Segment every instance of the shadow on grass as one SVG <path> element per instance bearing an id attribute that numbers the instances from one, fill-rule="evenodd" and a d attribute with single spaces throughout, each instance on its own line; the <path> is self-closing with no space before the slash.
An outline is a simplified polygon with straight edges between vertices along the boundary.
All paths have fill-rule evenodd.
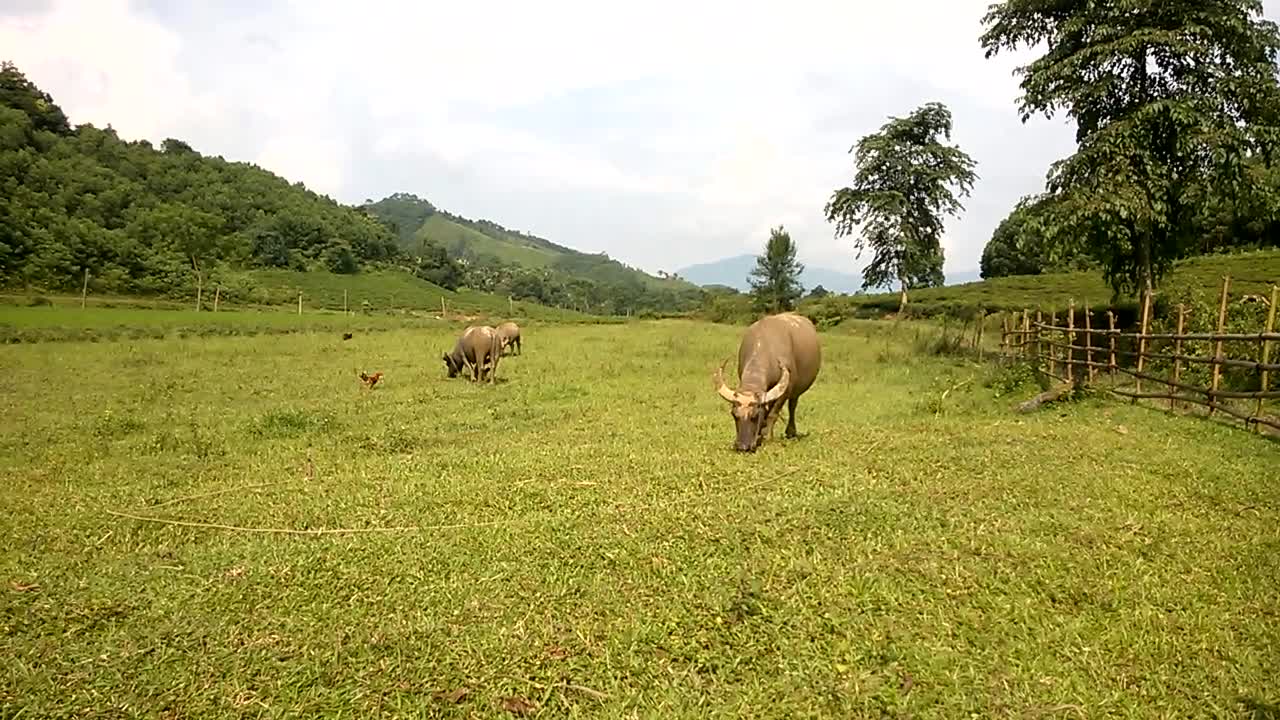
<path id="1" fill-rule="evenodd" d="M 1245 717 L 1251 720 L 1280 720 L 1280 705 L 1264 702 L 1250 698 L 1241 698 L 1239 701 L 1246 713 Z"/>

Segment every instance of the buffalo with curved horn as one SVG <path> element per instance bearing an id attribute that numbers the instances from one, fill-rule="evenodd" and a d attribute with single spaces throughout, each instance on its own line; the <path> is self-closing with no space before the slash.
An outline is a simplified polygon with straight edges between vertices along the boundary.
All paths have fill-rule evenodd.
<path id="1" fill-rule="evenodd" d="M 740 345 L 738 356 L 738 389 L 730 389 L 724 381 L 723 372 L 727 359 L 713 375 L 717 393 L 729 403 L 736 427 L 735 450 L 753 453 L 766 437 L 772 438 L 773 424 L 780 415 L 784 401 L 788 408 L 788 422 L 785 434 L 787 438 L 796 438 L 795 412 L 799 397 L 810 388 L 816 379 L 821 363 L 821 350 L 816 329 L 808 318 L 792 313 L 783 313 L 764 317 L 752 324 L 746 331 Z"/>

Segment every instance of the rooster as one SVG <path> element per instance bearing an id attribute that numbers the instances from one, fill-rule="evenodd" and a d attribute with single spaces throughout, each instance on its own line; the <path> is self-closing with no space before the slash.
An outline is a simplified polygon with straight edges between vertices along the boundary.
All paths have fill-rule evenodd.
<path id="1" fill-rule="evenodd" d="M 368 374 L 362 371 L 358 373 L 361 382 L 371 389 L 378 383 L 383 375 L 383 372 L 376 372 L 372 374 Z"/>

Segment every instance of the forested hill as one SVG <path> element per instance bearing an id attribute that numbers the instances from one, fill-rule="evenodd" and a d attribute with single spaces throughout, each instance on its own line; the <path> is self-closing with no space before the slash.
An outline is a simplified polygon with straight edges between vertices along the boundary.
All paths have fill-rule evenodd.
<path id="1" fill-rule="evenodd" d="M 703 291 L 687 283 L 655 278 L 600 255 L 588 255 L 484 221 L 473 221 L 445 213 L 412 196 L 397 196 L 360 208 L 346 206 L 252 164 L 203 155 L 178 139 L 165 139 L 158 148 L 146 140 L 124 141 L 112 129 L 72 123 L 50 95 L 37 88 L 14 64 L 0 63 L 0 288 L 29 288 L 52 292 L 78 290 L 87 270 L 93 292 L 187 297 L 215 281 L 234 296 L 260 293 L 245 271 L 266 269 L 353 274 L 368 268 L 399 269 L 452 291 L 461 287 L 599 314 L 682 310 L 697 306 Z"/>
<path id="2" fill-rule="evenodd" d="M 392 232 L 374 219 L 255 166 L 202 155 L 180 140 L 168 139 L 157 149 L 147 141 L 125 142 L 109 127 L 102 129 L 86 124 L 73 127 L 52 97 L 38 89 L 11 63 L 0 66 L 0 271 L 0 285 L 77 290 L 87 268 L 97 290 L 124 293 L 188 294 L 194 278 L 234 267 L 322 269 L 348 274 L 367 264 L 394 260 L 400 253 Z"/>
<path id="3" fill-rule="evenodd" d="M 368 201 L 363 208 L 395 228 L 402 249 L 410 253 L 422 253 L 424 245 L 441 247 L 452 257 L 471 267 L 482 266 L 499 272 L 503 269 L 539 270 L 542 276 L 568 281 L 578 280 L 609 286 L 638 285 L 648 291 L 695 297 L 699 290 L 694 284 L 669 275 L 656 277 L 601 254 L 591 254 L 572 249 L 531 234 L 509 229 L 489 220 L 473 220 L 450 213 L 413 194 L 397 193 L 376 202 Z"/>

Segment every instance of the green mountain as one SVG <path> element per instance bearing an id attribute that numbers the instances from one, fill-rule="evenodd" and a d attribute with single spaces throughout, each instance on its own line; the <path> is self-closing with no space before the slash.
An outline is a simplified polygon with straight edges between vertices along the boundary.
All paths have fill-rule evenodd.
<path id="1" fill-rule="evenodd" d="M 451 257 L 470 265 L 543 271 L 549 277 L 558 277 L 567 282 L 578 280 L 606 286 L 639 285 L 645 294 L 667 295 L 671 298 L 688 298 L 689 307 L 695 304 L 700 292 L 696 285 L 675 277 L 656 277 L 608 257 L 605 253 L 594 254 L 584 253 L 533 235 L 509 229 L 489 220 L 473 220 L 441 210 L 426 200 L 409 193 L 397 193 L 376 202 L 369 201 L 361 207 L 394 229 L 402 250 L 414 254 L 422 251 L 423 241 L 443 247 Z"/>
<path id="2" fill-rule="evenodd" d="M 204 155 L 172 137 L 154 148 L 147 140 L 123 141 L 110 126 L 72 125 L 57 104 L 10 63 L 0 63 L 0 288 L 52 293 L 79 291 L 87 276 L 90 293 L 191 298 L 217 286 L 222 303 L 270 303 L 323 287 L 356 290 L 363 296 L 392 298 L 394 294 L 373 292 L 369 285 L 410 280 L 431 285 L 413 297 L 431 295 L 431 288 L 485 305 L 479 295 L 493 295 L 493 305 L 521 301 L 596 314 L 662 313 L 690 309 L 701 300 L 701 290 L 690 284 L 651 276 L 602 255 L 585 254 L 487 221 L 474 221 L 447 213 L 412 195 L 398 195 L 357 208 L 346 206 L 252 164 Z"/>
<path id="3" fill-rule="evenodd" d="M 323 270 L 348 276 L 367 268 L 395 266 L 404 259 L 390 230 L 365 214 L 251 164 L 202 155 L 180 140 L 168 138 L 157 148 L 147 141 L 124 141 L 111 129 L 84 124 L 72 127 L 58 105 L 10 63 L 0 64 L 0 287 L 79 292 L 87 271 L 91 291 L 118 294 L 185 296 L 251 269 Z M 253 289 L 239 283 L 234 292 L 246 293 Z"/>

